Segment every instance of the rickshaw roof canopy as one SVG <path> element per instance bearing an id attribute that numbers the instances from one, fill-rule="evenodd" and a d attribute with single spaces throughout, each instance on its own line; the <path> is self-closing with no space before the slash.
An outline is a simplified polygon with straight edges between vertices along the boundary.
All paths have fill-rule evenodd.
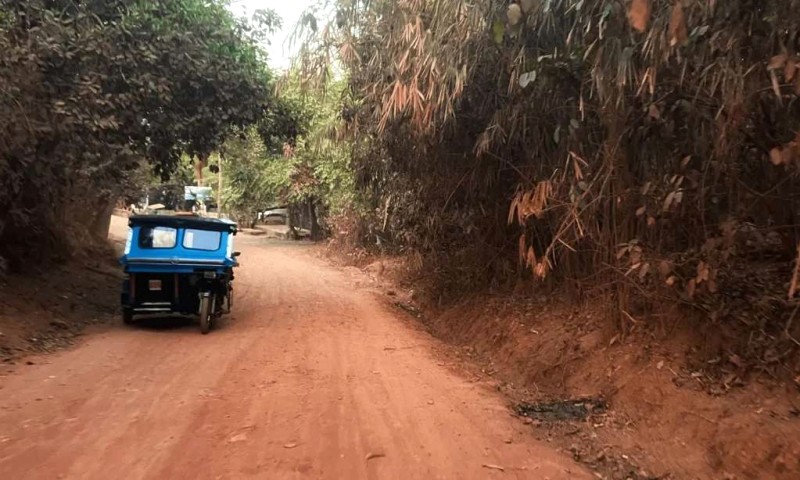
<path id="1" fill-rule="evenodd" d="M 226 219 L 222 219 L 193 216 L 148 215 L 138 215 L 129 217 L 129 226 L 163 226 L 175 228 L 189 228 L 201 230 L 207 230 L 236 233 L 237 229 L 236 223 Z"/>

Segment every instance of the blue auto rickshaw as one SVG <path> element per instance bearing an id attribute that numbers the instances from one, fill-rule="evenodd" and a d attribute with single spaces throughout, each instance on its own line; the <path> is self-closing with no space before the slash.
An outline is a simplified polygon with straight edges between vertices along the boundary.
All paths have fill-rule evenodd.
<path id="1" fill-rule="evenodd" d="M 233 296 L 233 268 L 238 265 L 239 252 L 233 252 L 233 237 L 237 231 L 236 224 L 228 220 L 193 216 L 142 215 L 129 217 L 129 232 L 124 253 L 120 260 L 126 273 L 121 296 L 123 320 L 126 324 L 134 323 L 134 315 L 174 313 L 199 316 L 201 332 L 205 335 L 211 329 L 213 322 L 223 314 L 231 311 Z"/>

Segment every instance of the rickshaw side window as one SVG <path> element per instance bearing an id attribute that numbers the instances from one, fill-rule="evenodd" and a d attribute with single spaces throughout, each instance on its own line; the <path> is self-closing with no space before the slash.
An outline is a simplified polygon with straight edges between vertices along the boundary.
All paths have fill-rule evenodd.
<path id="1" fill-rule="evenodd" d="M 187 249 L 191 249 L 209 251 L 215 251 L 219 249 L 222 235 L 221 232 L 195 229 L 186 229 L 183 238 L 183 247 Z"/>
<path id="2" fill-rule="evenodd" d="M 145 249 L 166 249 L 175 247 L 177 239 L 177 230 L 173 228 L 157 226 L 155 227 L 148 226 L 140 228 L 139 239 L 139 247 Z"/>

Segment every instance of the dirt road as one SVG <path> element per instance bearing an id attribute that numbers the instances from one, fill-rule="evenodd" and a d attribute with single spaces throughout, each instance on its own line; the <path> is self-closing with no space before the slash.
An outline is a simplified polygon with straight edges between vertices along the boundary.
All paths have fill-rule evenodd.
<path id="1" fill-rule="evenodd" d="M 393 479 L 476 478 L 567 479 L 593 478 L 566 456 L 532 438 L 529 428 L 510 416 L 504 401 L 485 386 L 472 383 L 449 370 L 435 355 L 436 341 L 412 327 L 368 292 L 357 291 L 353 277 L 323 265 L 298 247 L 247 240 L 239 243 L 243 265 L 238 271 L 236 312 L 207 337 L 199 334 L 196 325 L 173 321 L 167 328 L 150 323 L 130 329 L 118 326 L 90 336 L 79 347 L 0 372 L 0 478 L 5 479 L 306 479 Z M 484 465 L 504 467 L 504 472 Z"/>

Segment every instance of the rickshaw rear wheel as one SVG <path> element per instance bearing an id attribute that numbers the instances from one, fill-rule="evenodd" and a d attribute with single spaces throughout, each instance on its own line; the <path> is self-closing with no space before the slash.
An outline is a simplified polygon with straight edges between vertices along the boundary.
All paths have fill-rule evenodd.
<path id="1" fill-rule="evenodd" d="M 211 324 L 211 303 L 212 303 L 210 295 L 205 295 L 201 298 L 200 313 L 200 323 L 201 333 L 205 334 L 209 333 Z"/>

